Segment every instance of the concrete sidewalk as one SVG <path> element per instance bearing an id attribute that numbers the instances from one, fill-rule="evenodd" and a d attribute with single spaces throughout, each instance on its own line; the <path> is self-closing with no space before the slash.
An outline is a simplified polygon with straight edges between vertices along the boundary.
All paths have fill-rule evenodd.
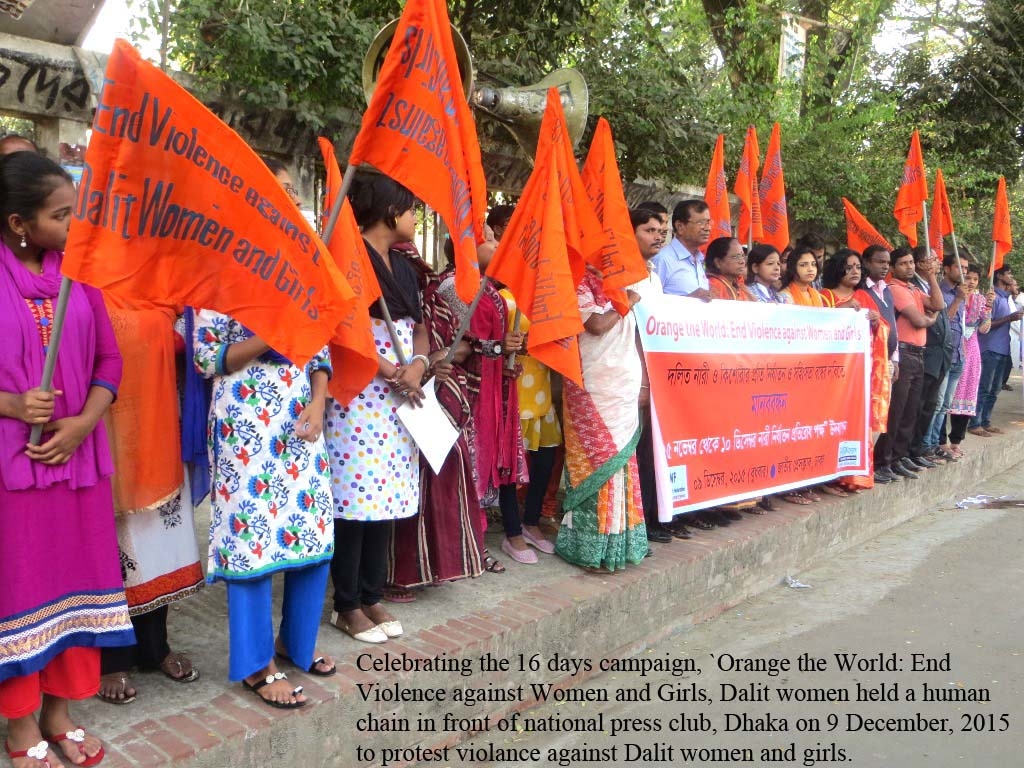
<path id="1" fill-rule="evenodd" d="M 858 544 L 922 512 L 956 501 L 964 490 L 1019 463 L 1024 447 L 1024 410 L 1020 377 L 1013 377 L 1014 392 L 1002 393 L 993 423 L 1006 429 L 1006 434 L 984 439 L 968 435 L 965 460 L 921 473 L 922 479 L 891 484 L 845 499 L 830 498 L 803 508 L 777 501 L 775 511 L 667 545 L 654 545 L 655 557 L 614 576 L 590 575 L 555 558 L 542 556 L 539 566 L 522 566 L 503 556 L 508 572 L 420 590 L 414 603 L 389 607 L 405 626 L 407 636 L 379 647 L 357 643 L 326 623 L 330 603 L 326 602 L 319 649 L 338 658 L 339 675 L 317 679 L 283 666 L 313 701 L 295 712 L 272 709 L 227 679 L 227 628 L 224 589 L 219 584 L 173 606 L 169 615 L 172 647 L 187 652 L 202 673 L 200 681 L 182 686 L 158 674 L 135 675 L 138 701 L 121 708 L 95 700 L 73 705 L 74 717 L 106 742 L 106 768 L 171 765 L 189 768 L 357 765 L 355 747 L 430 747 L 453 743 L 466 735 L 442 729 L 445 712 L 460 718 L 496 717 L 534 703 L 484 703 L 470 708 L 461 703 L 389 703 L 364 700 L 356 685 L 377 682 L 386 687 L 507 689 L 531 683 L 577 684 L 588 676 L 547 671 L 519 673 L 514 659 L 538 654 L 545 663 L 557 655 L 595 660 L 639 654 L 652 643 L 715 615 L 811 565 Z M 415 659 L 442 656 L 473 659 L 475 674 L 359 671 L 357 663 L 385 657 L 385 653 Z M 413 724 L 413 733 L 357 732 L 357 720 L 371 713 L 376 717 L 406 717 Z M 481 673 L 477 659 L 485 653 L 514 660 L 512 671 Z M 416 716 L 426 713 L 438 722 L 437 733 L 416 733 Z M 500 534 L 488 535 L 491 552 L 499 552 Z"/>

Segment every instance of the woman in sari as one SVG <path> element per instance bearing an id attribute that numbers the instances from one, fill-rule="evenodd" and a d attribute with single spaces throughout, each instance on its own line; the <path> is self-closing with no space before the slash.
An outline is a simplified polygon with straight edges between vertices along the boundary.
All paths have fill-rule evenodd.
<path id="1" fill-rule="evenodd" d="M 758 300 L 747 288 L 742 279 L 747 273 L 747 258 L 739 241 L 730 237 L 721 237 L 710 242 L 707 249 L 705 267 L 709 282 L 709 287 L 713 295 L 719 300 L 752 301 Z M 762 515 L 773 509 L 770 497 L 758 497 L 737 502 L 720 505 L 715 509 L 704 513 L 704 516 L 717 514 L 729 520 L 737 520 L 742 519 L 741 511 Z"/>
<path id="2" fill-rule="evenodd" d="M 814 251 L 810 247 L 796 246 L 790 253 L 786 261 L 782 282 L 783 287 L 779 294 L 786 303 L 809 307 L 824 307 L 820 293 L 814 286 L 818 273 L 817 263 Z M 805 505 L 823 500 L 813 487 L 795 489 L 781 495 L 782 500 L 799 505 Z M 841 490 L 838 494 L 847 495 Z"/>
<path id="3" fill-rule="evenodd" d="M 964 284 L 968 294 L 965 315 L 963 339 L 965 347 L 964 367 L 948 412 L 950 417 L 949 446 L 944 443 L 940 446 L 957 458 L 962 458 L 963 452 L 960 446 L 964 439 L 971 417 L 975 415 L 977 406 L 977 397 L 981 373 L 981 356 L 978 333 L 987 333 L 991 325 L 991 307 L 989 301 L 978 290 L 981 269 L 973 263 L 968 266 Z"/>
<path id="4" fill-rule="evenodd" d="M 522 333 L 508 331 L 508 307 L 496 286 L 488 279 L 484 279 L 480 301 L 469 320 L 468 331 L 464 337 L 470 344 L 470 352 L 460 366 L 466 371 L 472 416 L 472 434 L 470 440 L 473 453 L 477 494 L 482 510 L 498 504 L 505 536 L 501 543 L 502 552 L 521 564 L 535 564 L 539 561 L 532 548 L 537 546 L 525 537 L 517 493 L 517 485 L 529 483 L 521 431 L 516 371 L 507 367 L 507 355 L 521 351 Z M 437 289 L 461 324 L 471 310 L 456 293 L 454 277 L 447 277 Z M 490 248 L 478 250 L 481 271 L 485 271 L 494 250 Z M 504 570 L 488 561 L 488 571 L 497 572 Z M 447 252 L 453 248 L 449 240 L 445 247 Z"/>
<path id="5" fill-rule="evenodd" d="M 430 341 L 430 368 L 426 377 L 435 376 L 437 400 L 460 435 L 437 474 L 421 456 L 420 463 L 420 511 L 418 516 L 396 520 L 387 581 L 395 594 L 410 587 L 479 576 L 485 568 L 497 572 L 502 566 L 498 561 L 486 556 L 483 544 L 482 514 L 474 483 L 472 455 L 467 436 L 471 431 L 471 412 L 466 372 L 460 364 L 470 355 L 470 344 L 462 339 L 450 363 L 443 362 L 456 334 L 458 324 L 454 314 L 437 289 L 441 282 L 435 274 L 427 273 L 423 301 L 423 319 Z"/>
<path id="6" fill-rule="evenodd" d="M 39 389 L 61 282 L 61 262 L 76 196 L 70 176 L 55 163 L 31 152 L 17 152 L 0 160 L 0 336 L 5 347 L 0 359 L 0 689 L 0 716 L 7 724 L 6 750 L 16 768 L 62 765 L 53 754 L 58 750 L 74 766 L 96 766 L 104 757 L 100 740 L 86 733 L 69 713 L 69 701 L 92 697 L 100 688 L 100 648 L 132 644 L 134 639 L 119 570 L 111 485 L 113 466 L 102 416 L 118 392 L 122 363 L 100 292 L 87 286 L 72 284 L 51 392 Z M 28 446 L 32 427 L 42 426 L 45 438 L 38 445 Z"/>
<path id="7" fill-rule="evenodd" d="M 741 245 L 737 239 L 729 237 L 721 237 L 710 242 L 706 250 L 705 268 L 709 283 L 709 289 L 715 298 L 726 300 L 753 301 L 754 299 L 744 284 L 743 279 L 747 272 L 746 256 Z"/>
<path id="8" fill-rule="evenodd" d="M 556 553 L 569 562 L 591 570 L 612 572 L 640 562 L 647 554 L 648 546 L 635 453 L 640 434 L 638 405 L 643 373 L 635 338 L 636 328 L 632 312 L 621 318 L 604 293 L 600 279 L 588 270 L 576 291 L 585 330 L 579 337 L 584 388 L 566 379 L 562 396 L 568 489 L 563 506 L 565 512 L 556 542 Z M 639 298 L 630 291 L 633 304 Z"/>
<path id="9" fill-rule="evenodd" d="M 808 247 L 795 247 L 787 259 L 783 277 L 781 294 L 786 302 L 799 306 L 819 307 L 823 306 L 820 294 L 814 285 L 818 274 L 817 262 L 814 251 Z"/>
<path id="10" fill-rule="evenodd" d="M 826 307 L 858 310 L 867 309 L 871 329 L 870 428 L 872 432 L 872 443 L 887 425 L 891 384 L 888 359 L 888 340 L 889 328 L 882 320 L 864 286 L 862 278 L 863 269 L 861 256 L 849 248 L 838 251 L 826 261 L 823 269 L 821 297 Z M 873 451 L 868 451 L 868 474 L 864 476 L 846 476 L 836 483 L 847 491 L 856 492 L 874 487 Z"/>

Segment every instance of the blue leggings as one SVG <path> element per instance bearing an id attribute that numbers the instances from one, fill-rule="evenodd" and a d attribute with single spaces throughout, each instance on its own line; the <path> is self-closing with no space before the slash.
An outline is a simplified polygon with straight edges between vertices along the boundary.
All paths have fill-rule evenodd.
<path id="1" fill-rule="evenodd" d="M 260 578 L 226 582 L 229 626 L 229 680 L 239 681 L 268 666 L 274 655 L 274 634 L 271 574 Z M 283 571 L 284 587 L 281 622 L 279 632 L 282 644 L 295 664 L 304 670 L 311 666 L 322 613 L 330 562 Z"/>

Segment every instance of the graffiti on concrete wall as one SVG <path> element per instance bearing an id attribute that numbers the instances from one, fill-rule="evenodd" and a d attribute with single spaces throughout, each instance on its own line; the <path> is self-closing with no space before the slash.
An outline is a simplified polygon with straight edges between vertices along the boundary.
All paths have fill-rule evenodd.
<path id="1" fill-rule="evenodd" d="M 54 59 L 31 52 L 7 49 L 0 51 L 0 105 L 4 110 L 20 112 L 30 116 L 45 116 L 87 121 L 91 119 L 90 88 L 87 80 L 73 58 L 63 59 Z"/>

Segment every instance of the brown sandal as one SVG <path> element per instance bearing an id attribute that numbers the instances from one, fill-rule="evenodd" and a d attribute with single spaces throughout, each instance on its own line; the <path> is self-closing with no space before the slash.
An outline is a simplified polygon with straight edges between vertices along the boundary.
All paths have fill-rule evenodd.
<path id="1" fill-rule="evenodd" d="M 781 495 L 782 500 L 795 505 L 811 505 L 811 500 L 802 495 L 800 492 L 792 492 Z"/>
<path id="2" fill-rule="evenodd" d="M 506 572 L 505 566 L 498 560 L 492 556 L 485 550 L 484 566 L 486 571 L 496 574 L 501 574 Z"/>
<path id="3" fill-rule="evenodd" d="M 822 492 L 837 497 L 849 497 L 851 494 L 837 485 L 831 484 L 821 485 Z"/>
<path id="4" fill-rule="evenodd" d="M 182 653 L 171 653 L 159 664 L 159 670 L 166 676 L 176 682 L 183 683 L 189 683 L 199 679 L 200 675 L 199 671 L 194 667 L 189 659 Z M 186 663 L 188 671 L 186 672 Z M 177 674 L 171 671 L 175 670 Z"/>
<path id="5" fill-rule="evenodd" d="M 121 673 L 110 673 L 101 676 L 100 690 L 95 694 L 96 698 L 111 704 L 118 705 L 126 705 L 135 701 L 137 697 L 137 692 L 135 688 L 130 685 L 127 674 Z M 115 689 L 113 694 L 104 694 L 104 680 L 109 681 L 114 681 Z M 131 694 L 127 693 L 130 689 Z"/>

